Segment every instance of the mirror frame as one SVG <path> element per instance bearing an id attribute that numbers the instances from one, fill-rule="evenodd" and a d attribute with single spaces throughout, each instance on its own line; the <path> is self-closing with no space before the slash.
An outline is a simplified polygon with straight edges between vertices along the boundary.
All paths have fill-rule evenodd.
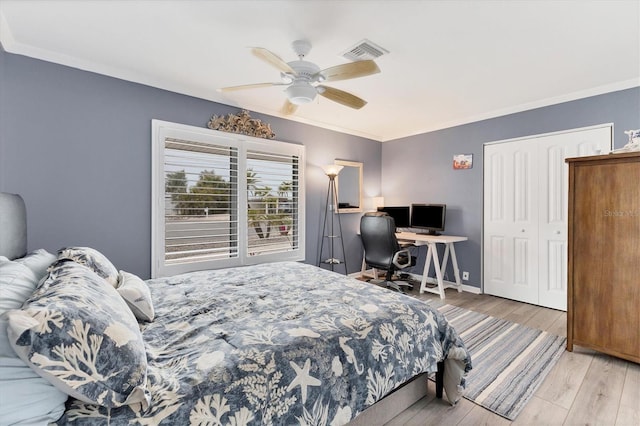
<path id="1" fill-rule="evenodd" d="M 358 207 L 342 208 L 337 208 L 337 213 L 358 213 L 363 211 L 363 163 L 359 162 L 342 160 L 334 160 L 334 164 L 343 166 L 344 168 L 350 167 L 357 168 L 358 172 L 358 183 L 357 181 L 358 188 L 358 192 L 359 198 Z M 337 197 L 339 203 L 340 201 L 340 181 L 342 173 L 339 173 L 336 179 L 336 185 Z"/>

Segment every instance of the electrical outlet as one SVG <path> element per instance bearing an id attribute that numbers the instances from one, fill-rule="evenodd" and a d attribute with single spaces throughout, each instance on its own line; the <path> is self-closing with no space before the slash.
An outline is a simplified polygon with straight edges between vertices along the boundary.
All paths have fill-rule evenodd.
<path id="1" fill-rule="evenodd" d="M 467 271 L 463 271 L 462 278 L 464 280 L 469 280 L 469 272 Z"/>

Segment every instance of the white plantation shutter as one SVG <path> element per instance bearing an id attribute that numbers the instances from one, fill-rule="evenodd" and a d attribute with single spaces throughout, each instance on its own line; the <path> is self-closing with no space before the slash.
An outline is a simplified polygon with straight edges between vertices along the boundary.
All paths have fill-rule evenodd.
<path id="1" fill-rule="evenodd" d="M 238 188 L 238 152 L 237 148 L 166 138 L 165 143 L 164 168 L 165 184 L 165 261 L 168 265 L 209 260 L 238 258 L 237 211 L 235 208 Z"/>
<path id="2" fill-rule="evenodd" d="M 248 150 L 247 155 L 247 183 L 246 187 L 248 204 L 248 234 L 247 255 L 253 256 L 291 251 L 299 248 L 299 229 L 297 225 L 298 206 L 299 158 L 295 155 L 266 153 Z"/>
<path id="3" fill-rule="evenodd" d="M 304 146 L 261 139 L 153 120 L 152 257 L 152 277 L 165 276 L 189 271 L 271 261 L 304 259 L 304 209 L 303 160 Z"/>

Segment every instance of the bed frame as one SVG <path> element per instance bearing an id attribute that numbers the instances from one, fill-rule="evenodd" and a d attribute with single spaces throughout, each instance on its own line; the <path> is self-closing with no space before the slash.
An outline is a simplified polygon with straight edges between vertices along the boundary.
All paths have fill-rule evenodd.
<path id="1" fill-rule="evenodd" d="M 20 195 L 3 193 L 0 192 L 0 255 L 13 259 L 21 257 L 25 255 L 27 251 L 27 239 L 26 210 L 24 201 Z"/>
<path id="2" fill-rule="evenodd" d="M 26 211 L 24 200 L 18 194 L 0 193 L 0 255 L 13 259 L 24 256 L 27 252 L 27 234 Z M 348 424 L 354 426 L 386 423 L 420 399 L 427 395 L 428 383 L 427 374 L 421 374 L 362 412 Z M 442 398 L 444 370 L 444 362 L 439 362 L 436 377 L 436 398 Z"/>
<path id="3" fill-rule="evenodd" d="M 391 393 L 365 410 L 347 424 L 350 426 L 367 426 L 375 424 L 383 424 L 388 422 L 419 400 L 426 396 L 428 392 L 428 375 L 425 373 L 416 377 Z M 442 397 L 444 368 L 444 362 L 439 362 L 436 377 L 436 397 L 441 400 Z"/>

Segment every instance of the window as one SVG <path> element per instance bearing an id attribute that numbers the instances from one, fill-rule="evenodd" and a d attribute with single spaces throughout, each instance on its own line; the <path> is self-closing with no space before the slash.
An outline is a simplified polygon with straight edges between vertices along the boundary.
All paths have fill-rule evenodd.
<path id="1" fill-rule="evenodd" d="M 304 192 L 303 175 L 304 165 L 304 146 L 153 120 L 152 149 L 152 198 L 152 276 L 157 277 L 198 270 L 282 260 L 304 260 Z"/>

